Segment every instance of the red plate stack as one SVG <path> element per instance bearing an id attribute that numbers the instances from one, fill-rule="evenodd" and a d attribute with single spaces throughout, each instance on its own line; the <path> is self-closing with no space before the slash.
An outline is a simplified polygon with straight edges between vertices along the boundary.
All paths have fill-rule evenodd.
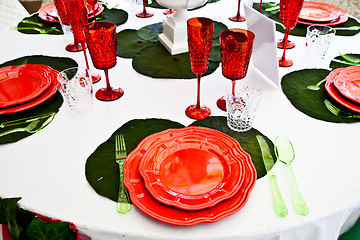
<path id="1" fill-rule="evenodd" d="M 171 129 L 148 136 L 128 156 L 124 164 L 124 183 L 128 190 L 133 204 L 146 214 L 160 221 L 174 225 L 187 226 L 207 222 L 215 222 L 240 210 L 247 201 L 256 181 L 256 171 L 248 154 L 242 150 L 238 142 L 229 136 L 216 130 L 200 127 L 188 127 L 180 129 Z"/>

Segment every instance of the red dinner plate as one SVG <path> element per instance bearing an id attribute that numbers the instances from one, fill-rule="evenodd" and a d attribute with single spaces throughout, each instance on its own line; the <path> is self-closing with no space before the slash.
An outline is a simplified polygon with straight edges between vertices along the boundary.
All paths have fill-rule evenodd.
<path id="1" fill-rule="evenodd" d="M 220 202 L 213 207 L 195 211 L 190 211 L 184 210 L 163 204 L 155 199 L 148 191 L 138 170 L 141 161 L 142 161 L 145 154 L 150 147 L 162 139 L 157 137 L 157 134 L 153 134 L 142 140 L 139 144 L 127 157 L 124 164 L 124 183 L 128 190 L 133 204 L 143 212 L 154 219 L 170 224 L 184 226 L 189 226 L 201 223 L 210 222 L 215 222 L 221 219 L 237 212 L 245 205 L 254 186 L 256 181 L 256 171 L 250 158 L 247 154 L 242 160 L 243 164 L 243 170 L 244 179 L 238 192 L 231 198 Z M 187 127 L 190 128 L 201 128 L 199 127 Z"/>
<path id="2" fill-rule="evenodd" d="M 334 70 L 326 77 L 326 81 L 325 88 L 326 90 L 332 98 L 345 107 L 353 111 L 360 113 L 360 105 L 355 103 L 355 102 L 349 100 L 341 94 L 340 93 L 335 87 L 333 82 L 337 75 L 341 73 L 341 71 L 345 68 L 339 68 Z"/>
<path id="3" fill-rule="evenodd" d="M 0 108 L 8 107 L 14 105 L 23 103 L 28 101 L 37 97 L 41 94 L 49 87 L 51 83 L 51 79 L 49 77 L 49 73 L 48 66 L 42 65 L 21 65 L 19 66 L 9 66 L 0 68 Z"/>
<path id="4" fill-rule="evenodd" d="M 342 95 L 355 102 L 360 105 L 360 66 L 352 66 L 344 69 L 341 72 L 334 80 L 334 84 L 337 89 Z"/>
<path id="5" fill-rule="evenodd" d="M 8 107 L 4 108 L 0 108 L 0 115 L 3 114 L 19 112 L 36 106 L 41 103 L 47 100 L 55 94 L 59 86 L 59 84 L 57 80 L 57 76 L 59 72 L 49 67 L 48 68 L 48 76 L 51 81 L 51 83 L 49 87 L 39 96 L 31 100 L 21 104 Z"/>
<path id="6" fill-rule="evenodd" d="M 59 23 L 58 14 L 55 6 L 54 3 L 50 3 L 50 4 L 45 5 L 38 10 L 38 15 L 42 20 L 50 22 L 54 22 Z M 101 3 L 97 3 L 95 6 L 95 15 L 97 16 L 103 12 L 104 8 Z M 91 5 L 87 4 L 88 16 L 90 18 L 94 17 L 93 16 L 93 11 Z"/>
<path id="7" fill-rule="evenodd" d="M 156 134 L 156 138 L 162 138 L 154 144 L 148 149 L 141 162 L 139 167 L 139 171 L 150 194 L 161 203 L 187 210 L 197 210 L 211 207 L 226 199 L 231 197 L 236 194 L 243 180 L 242 168 L 243 169 L 242 159 L 249 156 L 243 151 L 237 141 L 225 134 L 215 130 L 206 128 L 194 128 L 190 127 L 182 129 L 172 129 Z"/>

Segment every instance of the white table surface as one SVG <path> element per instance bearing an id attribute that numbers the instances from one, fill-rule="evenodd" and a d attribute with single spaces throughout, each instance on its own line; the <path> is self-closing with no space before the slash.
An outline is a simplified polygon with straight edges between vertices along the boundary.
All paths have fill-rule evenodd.
<path id="1" fill-rule="evenodd" d="M 196 239 L 217 240 L 221 239 L 264 240 L 326 240 L 337 239 L 339 233 L 348 229 L 360 214 L 360 162 L 359 149 L 360 123 L 346 124 L 325 122 L 311 118 L 294 108 L 280 89 L 259 75 L 252 67 L 248 70 L 247 81 L 263 89 L 263 97 L 257 113 L 254 127 L 273 140 L 280 134 L 286 135 L 293 143 L 296 153 L 296 157 L 293 167 L 302 192 L 310 208 L 310 213 L 306 216 L 297 215 L 292 207 L 291 186 L 290 179 L 285 165 L 277 162 L 278 180 L 280 189 L 289 209 L 289 214 L 284 218 L 277 217 L 274 210 L 271 187 L 268 177 L 263 177 L 257 181 L 246 205 L 238 212 L 215 223 L 200 224 L 189 227 L 174 226 L 160 222 L 149 217 L 133 206 L 129 214 L 121 215 L 116 210 L 116 203 L 97 194 L 88 183 L 85 177 L 85 164 L 88 156 L 118 128 L 131 119 L 159 118 L 168 119 L 187 125 L 194 121 L 184 115 L 185 108 L 196 101 L 196 80 L 166 79 L 154 79 L 140 75 L 132 69 L 130 59 L 118 58 L 117 65 L 109 71 L 111 84 L 123 88 L 126 92 L 121 99 L 111 102 L 103 102 L 96 100 L 94 111 L 86 115 L 77 117 L 70 115 L 64 103 L 52 123 L 40 132 L 17 142 L 0 146 L 0 198 L 21 197 L 20 206 L 27 209 L 50 217 L 73 222 L 82 233 L 94 239 Z M 41 35 L 28 35 L 10 30 L 0 30 L 0 63 L 28 55 L 43 55 L 73 58 L 84 67 L 83 53 L 69 53 L 64 49 L 68 41 L 63 36 Z M 292 67 L 279 69 L 280 76 L 293 71 L 308 68 L 327 68 L 331 59 L 340 53 L 360 53 L 360 34 L 352 37 L 336 36 L 328 55 L 324 62 L 317 65 L 306 63 L 304 59 L 305 37 L 290 37 L 296 44 L 295 48 L 287 51 L 287 56 L 295 61 Z M 203 77 L 201 88 L 201 102 L 211 108 L 213 116 L 225 116 L 225 113 L 217 108 L 216 101 L 225 91 L 225 85 L 229 82 L 222 75 L 220 66 L 213 74 Z M 224 23 L 230 28 L 235 27 L 244 28 L 246 23 L 236 23 L 229 21 L 228 17 L 236 13 L 236 0 L 222 0 L 217 3 L 208 4 L 205 8 L 189 12 L 189 16 L 205 16 Z M 148 8 L 156 14 L 152 18 L 142 19 L 135 17 L 135 11 L 128 9 L 128 5 L 118 6 L 129 11 L 129 19 L 125 24 L 118 27 L 118 31 L 125 29 L 136 29 L 149 24 L 159 22 L 164 18 L 163 10 Z M 105 81 L 95 84 L 94 90 L 105 86 Z M 104 74 L 91 66 L 92 70 Z M 280 57 L 283 51 L 277 50 Z M 283 35 L 276 33 L 280 39 Z"/>

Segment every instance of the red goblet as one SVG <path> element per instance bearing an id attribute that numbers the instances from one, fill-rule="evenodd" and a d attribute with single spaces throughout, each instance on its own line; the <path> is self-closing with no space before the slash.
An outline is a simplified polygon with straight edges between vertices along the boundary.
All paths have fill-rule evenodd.
<path id="1" fill-rule="evenodd" d="M 79 42 L 81 44 L 82 52 L 83 50 L 86 66 L 86 68 L 89 69 L 88 59 L 87 58 L 86 51 L 85 38 L 83 30 L 83 28 L 87 25 L 88 21 L 88 14 L 83 0 L 64 0 L 64 4 L 66 11 L 74 36 L 75 42 Z M 98 74 L 95 73 L 91 75 L 93 83 L 94 83 L 98 82 L 101 78 L 102 77 Z"/>
<path id="2" fill-rule="evenodd" d="M 145 2 L 145 0 L 143 0 L 143 11 L 136 14 L 137 17 L 142 18 L 146 18 L 151 17 L 155 14 L 146 11 Z"/>
<path id="3" fill-rule="evenodd" d="M 285 36 L 284 38 L 278 40 L 277 43 L 277 48 L 282 49 L 284 49 L 285 40 Z M 295 43 L 289 40 L 288 40 L 286 44 L 286 49 L 291 49 L 295 47 Z M 283 16 L 284 10 L 280 10 L 279 12 L 279 18 L 282 22 L 283 20 Z M 284 4 L 280 4 L 280 9 L 285 6 L 284 5 Z M 280 2 L 282 2 L 285 0 L 280 0 Z"/>
<path id="4" fill-rule="evenodd" d="M 241 0 L 238 0 L 238 7 L 237 14 L 235 16 L 231 17 L 229 17 L 229 20 L 237 22 L 241 22 L 246 20 L 246 18 L 245 17 L 240 15 L 240 4 Z"/>
<path id="5" fill-rule="evenodd" d="M 242 29 L 230 29 L 223 31 L 220 35 L 220 52 L 221 56 L 222 72 L 223 76 L 231 80 L 232 82 L 232 91 L 234 95 L 236 81 L 245 77 L 247 73 L 250 59 L 252 54 L 253 44 L 255 37 L 254 33 L 250 31 Z M 226 111 L 226 98 L 224 96 L 217 100 L 217 104 L 220 109 Z"/>
<path id="6" fill-rule="evenodd" d="M 206 118 L 211 114 L 211 110 L 206 106 L 200 106 L 200 83 L 201 75 L 207 71 L 209 58 L 212 45 L 213 27 L 213 21 L 208 18 L 200 18 L 192 18 L 187 21 L 187 25 L 188 43 L 190 58 L 191 66 L 191 70 L 196 74 L 197 78 L 197 101 L 196 105 L 192 105 L 186 108 L 185 113 L 187 116 L 193 119 L 202 119 Z"/>
<path id="7" fill-rule="evenodd" d="M 97 69 L 101 69 L 105 71 L 106 81 L 106 88 L 102 88 L 97 91 L 95 95 L 99 100 L 105 101 L 109 101 L 114 100 L 119 98 L 123 95 L 124 91 L 120 88 L 114 88 L 110 86 L 109 78 L 108 73 L 108 69 L 114 67 L 116 64 L 117 43 L 116 26 L 114 23 L 106 21 L 96 21 L 88 24 L 86 28 L 84 28 L 86 39 L 87 44 L 93 64 Z"/>
<path id="8" fill-rule="evenodd" d="M 285 58 L 285 54 L 287 47 L 288 37 L 291 29 L 296 26 L 300 12 L 302 8 L 303 2 L 305 0 L 281 0 L 280 3 L 280 14 L 284 25 L 286 29 L 285 28 L 284 43 L 284 49 L 283 54 L 281 58 L 279 58 L 279 66 L 282 67 L 288 67 L 293 65 L 293 61 L 290 59 Z"/>
<path id="9" fill-rule="evenodd" d="M 91 5 L 92 8 L 94 21 L 96 21 L 96 14 L 95 14 L 96 12 L 96 8 L 95 7 L 97 3 L 97 0 L 87 0 L 87 2 L 90 6 Z"/>

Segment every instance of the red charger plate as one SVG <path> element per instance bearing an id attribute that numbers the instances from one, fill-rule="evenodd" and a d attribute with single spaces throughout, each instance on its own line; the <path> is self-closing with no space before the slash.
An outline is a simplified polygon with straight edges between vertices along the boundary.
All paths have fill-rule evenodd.
<path id="1" fill-rule="evenodd" d="M 37 65 L 32 65 L 9 66 L 0 68 L 0 108 L 8 107 L 14 105 L 23 103 L 35 98 L 42 94 L 51 84 L 51 80 L 49 77 L 49 67 L 44 65 Z"/>
<path id="2" fill-rule="evenodd" d="M 339 68 L 334 70 L 326 77 L 326 81 L 325 88 L 326 90 L 332 98 L 345 107 L 353 111 L 360 113 L 360 105 L 353 102 L 344 97 L 335 87 L 333 82 L 337 75 L 341 73 L 341 71 L 345 68 Z"/>
<path id="3" fill-rule="evenodd" d="M 221 132 L 206 128 L 196 128 L 190 127 L 183 129 L 172 129 L 159 133 L 154 137 L 162 139 L 151 146 L 143 157 L 139 167 L 139 171 L 144 181 L 146 188 L 155 199 L 164 204 L 177 207 L 186 210 L 197 210 L 211 207 L 226 199 L 231 198 L 238 191 L 243 180 L 243 175 L 242 171 L 244 158 L 248 157 L 248 154 L 243 151 L 236 140 Z"/>
<path id="4" fill-rule="evenodd" d="M 43 65 L 44 66 L 48 68 L 48 75 L 51 82 L 50 86 L 39 96 L 38 97 L 24 103 L 17 105 L 16 105 L 9 107 L 4 108 L 0 108 L 0 115 L 3 114 L 19 112 L 36 106 L 41 103 L 47 100 L 51 97 L 56 93 L 59 86 L 59 82 L 57 80 L 57 76 L 59 73 L 58 71 L 51 68 L 47 66 Z"/>
<path id="5" fill-rule="evenodd" d="M 355 102 L 360 105 L 360 66 L 352 66 L 344 69 L 341 72 L 334 80 L 334 84 L 337 89 L 342 95 Z"/>
<path id="6" fill-rule="evenodd" d="M 133 204 L 143 212 L 154 219 L 170 224 L 184 226 L 189 226 L 201 223 L 210 222 L 215 222 L 221 219 L 237 212 L 245 205 L 254 186 L 257 178 L 256 171 L 250 158 L 251 157 L 243 158 L 243 168 L 244 180 L 239 190 L 232 198 L 222 201 L 213 207 L 195 211 L 190 211 L 184 210 L 163 204 L 154 199 L 145 186 L 144 182 L 138 170 L 140 164 L 147 150 L 161 139 L 156 137 L 156 133 L 142 140 L 139 144 L 127 157 L 124 164 L 124 183 L 128 190 Z M 190 128 L 201 128 L 199 127 L 187 127 Z"/>

